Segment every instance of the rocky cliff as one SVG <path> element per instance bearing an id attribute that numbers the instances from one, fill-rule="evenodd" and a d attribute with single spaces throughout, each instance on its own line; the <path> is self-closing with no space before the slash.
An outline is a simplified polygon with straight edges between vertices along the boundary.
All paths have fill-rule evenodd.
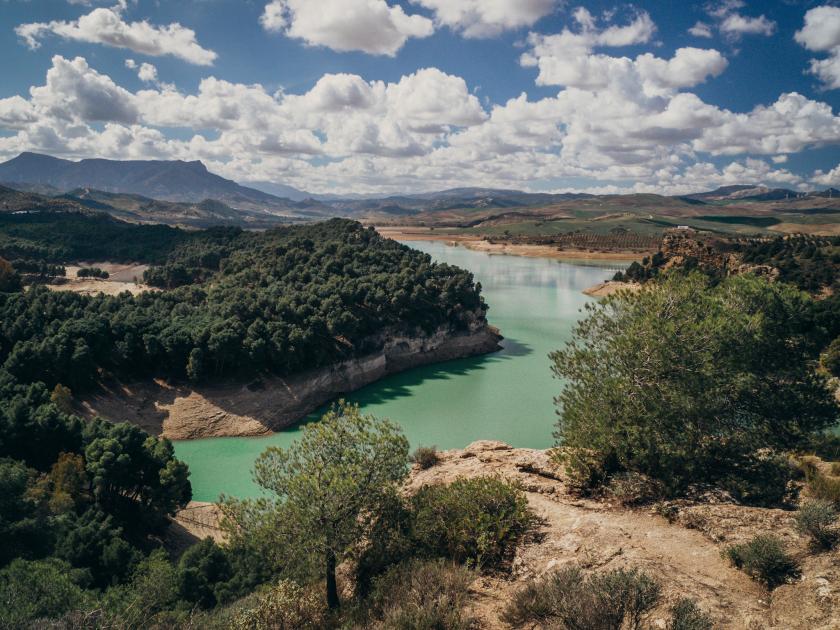
<path id="1" fill-rule="evenodd" d="M 331 400 L 361 388 L 387 376 L 414 367 L 493 352 L 499 349 L 500 335 L 483 317 L 477 317 L 469 330 L 461 332 L 440 329 L 432 334 L 411 336 L 386 332 L 371 342 L 379 351 L 330 366 L 284 378 L 266 377 L 250 383 L 200 387 L 172 384 L 160 381 L 127 384 L 121 383 L 108 385 L 80 403 L 80 411 L 87 417 L 99 416 L 114 421 L 128 421 L 139 425 L 151 433 L 177 440 L 232 436 L 257 436 L 288 427 Z"/>

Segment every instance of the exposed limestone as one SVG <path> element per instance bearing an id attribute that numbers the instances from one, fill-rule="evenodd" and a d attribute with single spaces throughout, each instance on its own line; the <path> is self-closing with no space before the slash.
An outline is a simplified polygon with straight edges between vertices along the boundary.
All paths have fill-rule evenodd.
<path id="1" fill-rule="evenodd" d="M 290 426 L 329 401 L 372 383 L 384 377 L 413 367 L 498 351 L 500 338 L 498 331 L 481 320 L 470 331 L 454 332 L 444 329 L 425 336 L 383 335 L 380 351 L 331 366 L 288 377 L 265 377 L 256 382 L 200 387 L 157 381 L 106 386 L 80 403 L 80 411 L 87 417 L 99 416 L 114 421 L 129 421 L 154 434 L 177 440 L 230 436 L 253 436 L 262 435 Z"/>

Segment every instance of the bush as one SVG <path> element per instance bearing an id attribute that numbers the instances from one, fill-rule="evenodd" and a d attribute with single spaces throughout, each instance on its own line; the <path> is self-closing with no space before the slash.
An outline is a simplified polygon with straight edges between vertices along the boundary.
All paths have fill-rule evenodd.
<path id="1" fill-rule="evenodd" d="M 840 336 L 832 341 L 826 350 L 822 358 L 822 365 L 832 376 L 840 377 Z"/>
<path id="2" fill-rule="evenodd" d="M 798 563 L 786 553 L 782 541 L 774 535 L 758 535 L 747 543 L 729 546 L 724 550 L 724 554 L 735 567 L 743 570 L 753 578 L 765 584 L 771 590 L 799 574 Z"/>
<path id="3" fill-rule="evenodd" d="M 203 608 L 213 608 L 218 602 L 216 587 L 232 578 L 232 570 L 231 565 L 223 549 L 216 544 L 210 537 L 192 546 L 180 558 L 178 571 L 179 591 L 181 598 L 189 602 L 194 603 Z"/>
<path id="4" fill-rule="evenodd" d="M 468 479 L 460 479 L 448 485 L 432 485 L 421 488 L 410 500 L 410 508 L 413 513 L 413 546 L 417 555 L 428 557 L 443 557 L 481 569 L 497 569 L 510 559 L 519 541 L 534 528 L 536 521 L 528 506 L 526 497 L 520 488 L 497 478 L 481 477 Z"/>
<path id="5" fill-rule="evenodd" d="M 611 479 L 606 489 L 608 495 L 626 506 L 635 506 L 647 504 L 662 498 L 665 493 L 663 485 L 656 480 L 642 474 L 630 472 L 617 474 Z"/>
<path id="6" fill-rule="evenodd" d="M 591 575 L 587 578 L 578 567 L 572 566 L 560 570 L 540 580 L 530 582 L 517 592 L 503 614 L 503 620 L 513 626 L 536 622 L 551 627 L 555 622 L 559 628 L 573 628 L 583 630 L 620 630 L 624 628 L 635 630 L 642 628 L 646 617 L 660 600 L 661 588 L 658 582 L 643 572 L 636 569 L 619 569 Z"/>
<path id="7" fill-rule="evenodd" d="M 318 630 L 324 627 L 326 616 L 322 602 L 325 596 L 316 588 L 305 588 L 285 579 L 258 596 L 253 606 L 245 607 L 234 615 L 233 627 L 239 630 Z"/>
<path id="8" fill-rule="evenodd" d="M 667 630 L 712 630 L 714 623 L 712 618 L 701 610 L 694 601 L 686 598 L 681 598 L 671 609 L 671 618 L 668 623 Z"/>
<path id="9" fill-rule="evenodd" d="M 572 492 L 583 495 L 588 495 L 598 488 L 605 484 L 614 468 L 609 458 L 598 452 L 583 448 L 574 448 L 563 447 L 555 449 L 552 457 L 560 464 L 564 466 L 568 479 L 567 485 Z"/>
<path id="10" fill-rule="evenodd" d="M 807 485 L 811 496 L 815 499 L 829 501 L 836 507 L 840 507 L 840 477 L 830 476 L 817 471 L 808 478 Z"/>
<path id="11" fill-rule="evenodd" d="M 414 451 L 411 457 L 411 461 L 419 465 L 422 470 L 428 469 L 436 465 L 440 462 L 440 456 L 436 446 L 427 447 L 421 446 Z"/>
<path id="12" fill-rule="evenodd" d="M 837 541 L 838 533 L 834 526 L 838 518 L 838 513 L 833 503 L 823 500 L 816 500 L 803 504 L 796 516 L 796 525 L 798 532 L 809 537 L 813 546 L 819 549 L 830 549 Z"/>
<path id="13" fill-rule="evenodd" d="M 832 462 L 830 471 L 833 476 L 840 476 L 840 462 Z"/>
<path id="14" fill-rule="evenodd" d="M 88 580 L 85 572 L 72 569 L 69 564 L 55 559 L 34 561 L 17 559 L 0 571 L 0 627 L 17 628 L 31 627 L 31 622 L 37 619 L 58 617 L 70 611 L 85 608 L 94 604 L 93 596 L 82 588 Z"/>
<path id="15" fill-rule="evenodd" d="M 466 630 L 473 627 L 473 621 L 465 612 L 468 588 L 476 577 L 471 571 L 444 560 L 439 559 L 432 561 L 412 560 L 393 567 L 376 581 L 372 595 L 364 604 L 368 612 L 368 627 L 384 630 Z"/>

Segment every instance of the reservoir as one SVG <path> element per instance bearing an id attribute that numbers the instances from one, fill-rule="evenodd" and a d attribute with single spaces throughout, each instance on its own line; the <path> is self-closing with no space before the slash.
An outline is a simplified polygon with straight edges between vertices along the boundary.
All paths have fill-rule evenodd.
<path id="1" fill-rule="evenodd" d="M 619 262 L 568 262 L 485 253 L 425 240 L 407 244 L 431 255 L 435 260 L 467 268 L 482 285 L 484 298 L 490 306 L 487 318 L 504 334 L 503 351 L 494 354 L 421 367 L 383 379 L 347 397 L 360 404 L 364 412 L 391 419 L 403 428 L 413 447 L 435 445 L 442 449 L 461 448 L 478 439 L 500 440 L 517 447 L 546 448 L 553 444 L 552 433 L 556 415 L 553 401 L 563 384 L 552 376 L 548 353 L 559 348 L 568 340 L 585 304 L 590 301 L 581 291 L 608 278 L 626 266 Z M 256 495 L 258 491 L 251 479 L 251 468 L 256 457 L 268 446 L 287 446 L 300 433 L 297 427 L 262 438 L 216 438 L 175 443 L 176 455 L 190 466 L 194 501 L 216 501 L 220 493 L 243 497 Z"/>

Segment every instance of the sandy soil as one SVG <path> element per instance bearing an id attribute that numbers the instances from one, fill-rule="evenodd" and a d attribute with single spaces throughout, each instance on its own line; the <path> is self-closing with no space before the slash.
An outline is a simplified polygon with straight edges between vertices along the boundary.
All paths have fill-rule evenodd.
<path id="1" fill-rule="evenodd" d="M 593 297 L 606 297 L 623 290 L 628 291 L 636 291 L 640 290 L 642 285 L 635 283 L 631 283 L 612 281 L 606 281 L 595 285 L 583 291 L 584 294 Z"/>
<path id="2" fill-rule="evenodd" d="M 663 585 L 663 603 L 650 618 L 652 628 L 665 628 L 668 609 L 678 598 L 689 597 L 715 618 L 718 629 L 759 630 L 826 630 L 840 628 L 840 550 L 816 554 L 809 552 L 804 540 L 795 532 L 792 512 L 774 509 L 744 507 L 709 498 L 703 502 L 678 501 L 676 518 L 671 523 L 651 509 L 629 509 L 601 500 L 584 500 L 570 494 L 564 482 L 565 473 L 552 462 L 547 451 L 513 448 L 500 442 L 479 441 L 464 449 L 441 452 L 441 463 L 427 470 L 413 469 L 405 489 L 412 492 L 426 484 L 449 483 L 458 478 L 493 475 L 521 484 L 530 506 L 542 520 L 538 535 L 518 549 L 509 575 L 479 576 L 471 586 L 470 607 L 481 629 L 502 630 L 501 614 L 511 597 L 529 579 L 543 576 L 572 562 L 589 571 L 638 567 L 657 577 Z M 782 538 L 789 551 L 801 561 L 802 577 L 770 592 L 728 563 L 720 554 L 727 545 L 746 541 L 756 534 L 771 532 Z M 192 531 L 194 537 L 219 534 L 216 523 L 220 513 L 210 504 L 192 504 L 177 517 L 176 526 Z"/>
<path id="3" fill-rule="evenodd" d="M 91 262 L 75 266 L 71 265 L 66 266 L 66 276 L 67 280 L 66 284 L 46 285 L 50 289 L 56 291 L 71 291 L 83 294 L 92 295 L 102 293 L 109 295 L 116 295 L 127 291 L 135 295 L 148 291 L 159 290 L 142 283 L 143 274 L 149 265 L 133 264 L 121 264 L 102 262 Z M 108 272 L 110 277 L 106 280 L 90 278 L 78 278 L 77 273 L 83 267 L 97 267 Z"/>
<path id="4" fill-rule="evenodd" d="M 473 250 L 499 254 L 546 258 L 558 260 L 607 260 L 629 262 L 642 259 L 643 255 L 638 252 L 617 250 L 613 251 L 604 251 L 569 249 L 559 249 L 555 246 L 545 245 L 529 245 L 498 243 L 491 243 L 475 235 L 454 234 L 428 228 L 416 227 L 376 227 L 377 231 L 385 237 L 403 241 L 438 241 L 445 242 L 451 245 L 461 245 Z"/>

